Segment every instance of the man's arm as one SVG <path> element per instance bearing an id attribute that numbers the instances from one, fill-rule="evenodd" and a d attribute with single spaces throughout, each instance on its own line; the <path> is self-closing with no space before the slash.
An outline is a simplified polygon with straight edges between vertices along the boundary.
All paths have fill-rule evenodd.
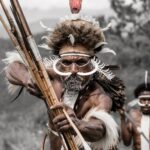
<path id="1" fill-rule="evenodd" d="M 112 147 L 116 145 L 118 141 L 118 128 L 116 123 L 109 113 L 107 113 L 111 110 L 112 102 L 112 101 L 107 95 L 103 94 L 94 94 L 94 95 L 90 97 L 89 110 L 82 119 L 78 118 L 74 112 L 69 106 L 64 106 L 66 105 L 62 103 L 52 107 L 52 109 L 64 108 L 65 107 L 70 117 L 75 124 L 78 128 L 83 136 L 86 140 L 87 141 L 91 143 L 91 147 L 93 147 L 96 149 L 105 148 L 107 147 L 108 148 Z M 62 113 L 61 115 L 57 116 L 53 119 L 53 122 L 55 126 L 59 131 L 64 132 L 68 130 L 68 129 L 72 130 L 72 128 L 68 122 L 66 118 Z M 84 109 L 84 107 L 80 109 Z M 73 134 L 75 134 L 74 131 Z"/>
<path id="2" fill-rule="evenodd" d="M 82 120 L 85 120 L 79 127 L 80 130 L 83 135 L 85 135 L 86 140 L 90 141 L 91 142 L 95 142 L 101 139 L 105 136 L 106 132 L 106 128 L 105 121 L 103 121 L 103 119 L 101 115 L 102 113 L 103 115 L 106 114 L 107 116 L 110 111 L 112 106 L 112 100 L 106 95 L 102 92 L 98 90 L 96 90 L 90 94 L 89 101 L 90 102 L 89 104 L 91 107 L 89 111 L 85 116 L 86 117 Z"/>
<path id="3" fill-rule="evenodd" d="M 43 99 L 43 97 L 39 89 L 32 79 L 29 72 L 27 68 L 22 62 L 18 61 L 13 61 L 15 62 L 10 63 L 5 70 L 6 76 L 7 79 L 10 84 L 10 85 L 22 86 L 26 88 L 29 93 L 33 95 Z M 13 86 L 10 88 L 15 88 Z M 10 89 L 12 90 L 14 89 Z"/>
<path id="4" fill-rule="evenodd" d="M 25 65 L 18 61 L 15 61 L 13 62 L 7 66 L 7 69 L 5 70 L 6 74 L 6 76 L 9 82 L 13 84 L 18 85 L 25 86 L 28 82 L 30 78 L 30 76 L 28 71 Z"/>
<path id="5" fill-rule="evenodd" d="M 29 93 L 33 95 L 43 99 L 43 97 L 39 89 L 31 77 L 31 76 L 27 68 L 22 62 L 18 61 L 13 61 L 15 62 L 10 63 L 5 70 L 6 74 L 6 77 L 9 82 L 13 85 L 17 85 L 25 87 Z M 61 96 L 60 95 L 60 89 L 62 88 L 60 83 L 59 80 L 58 75 L 55 75 L 57 74 L 53 71 L 54 70 L 49 68 L 47 71 L 49 75 L 50 79 L 51 78 L 53 86 L 57 96 L 59 100 Z"/>
<path id="6" fill-rule="evenodd" d="M 131 123 L 126 121 L 126 116 L 125 118 L 124 111 L 122 110 L 118 111 L 120 112 L 121 120 L 121 133 L 122 139 L 125 145 L 128 146 L 131 144 L 133 131 L 132 130 L 132 124 Z"/>

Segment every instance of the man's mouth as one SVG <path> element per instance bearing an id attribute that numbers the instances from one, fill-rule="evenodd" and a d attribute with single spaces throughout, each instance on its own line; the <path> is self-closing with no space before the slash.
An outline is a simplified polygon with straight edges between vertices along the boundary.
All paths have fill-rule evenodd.
<path id="1" fill-rule="evenodd" d="M 142 108 L 146 110 L 150 109 L 150 107 L 149 106 L 145 106 Z"/>
<path id="2" fill-rule="evenodd" d="M 82 82 L 82 79 L 80 77 L 73 75 L 72 75 L 65 80 L 65 85 L 67 89 L 72 90 L 80 90 Z"/>

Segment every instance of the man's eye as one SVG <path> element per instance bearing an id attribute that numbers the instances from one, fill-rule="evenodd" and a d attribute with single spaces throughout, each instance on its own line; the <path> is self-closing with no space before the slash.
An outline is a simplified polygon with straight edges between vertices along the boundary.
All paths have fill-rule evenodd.
<path id="1" fill-rule="evenodd" d="M 88 62 L 88 60 L 80 60 L 76 61 L 76 63 L 78 66 L 82 66 L 87 64 Z"/>
<path id="2" fill-rule="evenodd" d="M 62 60 L 62 64 L 66 66 L 68 66 L 72 64 L 73 63 L 67 60 Z"/>
<path id="3" fill-rule="evenodd" d="M 143 103 L 145 102 L 145 99 L 141 99 L 140 102 Z"/>

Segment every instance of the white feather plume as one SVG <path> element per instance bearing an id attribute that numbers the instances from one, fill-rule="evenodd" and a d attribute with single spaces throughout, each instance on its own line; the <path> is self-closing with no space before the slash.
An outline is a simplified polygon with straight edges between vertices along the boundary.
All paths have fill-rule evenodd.
<path id="1" fill-rule="evenodd" d="M 46 50 L 52 50 L 48 45 L 44 43 L 45 44 L 41 44 L 37 46 L 40 48 L 42 48 Z"/>
<path id="2" fill-rule="evenodd" d="M 43 61 L 46 68 L 48 69 L 53 67 L 53 63 L 58 59 L 58 57 L 54 55 L 53 55 L 48 58 L 44 58 Z"/>
<path id="3" fill-rule="evenodd" d="M 68 38 L 69 38 L 72 45 L 74 45 L 75 41 L 75 37 L 71 34 L 69 34 Z"/>
<path id="4" fill-rule="evenodd" d="M 104 32 L 110 29 L 112 25 L 110 22 L 106 27 L 101 30 Z"/>
<path id="5" fill-rule="evenodd" d="M 100 52 L 101 53 L 111 53 L 116 56 L 116 52 L 113 50 L 107 47 L 103 48 Z"/>
<path id="6" fill-rule="evenodd" d="M 145 74 L 145 86 L 147 89 L 148 77 L 148 71 L 146 69 Z"/>
<path id="7" fill-rule="evenodd" d="M 44 25 L 42 21 L 40 21 L 40 23 L 41 27 L 45 29 L 46 31 L 53 32 L 54 29 L 52 28 L 50 28 L 45 25 Z"/>
<path id="8" fill-rule="evenodd" d="M 13 51 L 11 52 L 6 52 L 6 58 L 1 60 L 3 61 L 1 62 L 5 63 L 5 67 L 4 70 L 7 70 L 8 66 L 12 63 L 16 61 L 18 61 L 26 65 L 21 57 L 17 51 Z M 19 91 L 20 86 L 12 84 L 7 80 L 7 79 L 6 77 L 6 82 L 8 90 L 9 93 L 13 95 L 18 89 Z"/>
<path id="9" fill-rule="evenodd" d="M 104 69 L 106 65 L 102 62 L 100 61 L 102 60 L 100 60 L 95 57 L 94 59 L 93 57 L 93 61 L 96 61 L 94 62 L 98 64 L 98 72 L 102 73 L 103 75 L 107 77 L 107 79 L 111 80 L 116 76 L 108 69 Z"/>
<path id="10" fill-rule="evenodd" d="M 42 36 L 41 39 L 42 40 L 50 41 L 49 37 L 47 36 Z"/>
<path id="11" fill-rule="evenodd" d="M 99 27 L 100 25 L 98 21 L 96 21 L 96 19 L 90 16 L 87 16 L 79 14 L 71 14 L 70 16 L 66 16 L 60 19 L 60 22 L 63 22 L 69 20 L 78 20 L 79 19 L 84 20 L 88 22 L 90 22 L 94 25 Z"/>
<path id="12" fill-rule="evenodd" d="M 13 51 L 11 52 L 7 52 L 5 53 L 6 57 L 7 58 L 2 59 L 2 62 L 5 63 L 6 67 L 4 68 L 7 69 L 8 65 L 15 61 L 21 61 L 19 62 L 24 63 L 23 59 L 21 57 L 17 51 Z"/>
<path id="13" fill-rule="evenodd" d="M 95 49 L 96 49 L 101 46 L 104 45 L 109 44 L 106 42 L 100 42 L 95 45 Z"/>

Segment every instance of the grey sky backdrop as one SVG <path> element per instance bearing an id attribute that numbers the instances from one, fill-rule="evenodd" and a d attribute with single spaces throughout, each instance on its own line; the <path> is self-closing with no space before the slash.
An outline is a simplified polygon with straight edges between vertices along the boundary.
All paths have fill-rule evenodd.
<path id="1" fill-rule="evenodd" d="M 57 7 L 57 8 L 68 7 L 68 4 L 69 0 L 20 0 L 20 2 L 23 7 L 30 8 L 36 8 L 43 9 L 43 10 L 52 8 Z M 107 8 L 109 7 L 109 1 L 107 0 L 83 0 L 83 7 L 87 9 L 94 8 L 96 9 Z M 8 1 L 7 2 L 8 4 Z"/>
<path id="2" fill-rule="evenodd" d="M 70 14 L 69 1 L 70 0 L 21 0 L 19 1 L 24 11 L 26 16 L 28 17 L 28 21 L 33 22 L 34 22 L 42 18 L 57 18 L 62 17 L 66 15 Z M 82 5 L 82 9 L 81 13 L 84 14 L 92 15 L 96 16 L 100 14 L 105 14 L 107 15 L 112 14 L 112 10 L 110 10 L 110 4 L 109 0 L 83 0 Z M 5 1 L 8 7 L 9 5 L 9 0 L 5 0 Z"/>
<path id="3" fill-rule="evenodd" d="M 23 9 L 23 10 L 28 22 L 29 22 L 32 32 L 35 33 L 41 32 L 41 27 L 40 29 L 39 23 L 41 20 L 46 23 L 47 26 L 53 26 L 60 18 L 71 14 L 69 4 L 69 0 L 19 0 L 20 3 Z M 82 5 L 82 9 L 80 13 L 86 15 L 95 16 L 104 15 L 109 16 L 115 13 L 112 11 L 114 10 L 110 9 L 110 1 L 108 0 L 83 0 Z M 1 24 L 0 25 L 0 34 L 2 38 L 6 38 L 8 37 Z M 9 5 L 9 1 L 11 0 L 4 0 L 8 7 Z M 1 7 L 0 8 L 0 12 L 3 15 Z M 130 1 L 132 0 L 128 0 Z"/>
<path id="4" fill-rule="evenodd" d="M 35 34 L 41 32 L 41 27 L 40 29 L 39 22 L 41 21 L 46 22 L 46 25 L 49 26 L 53 27 L 55 24 L 60 18 L 71 14 L 69 4 L 69 0 L 19 0 L 20 3 L 23 9 L 25 15 L 33 33 Z M 83 0 L 82 5 L 82 9 L 80 13 L 86 15 L 92 16 L 96 16 L 105 15 L 106 17 L 109 16 L 115 15 L 114 11 L 111 9 L 110 4 L 110 0 Z M 8 38 L 7 34 L 4 30 L 1 24 L 0 25 L 0 37 L 3 38 Z M 134 0 L 126 0 L 124 4 L 129 5 Z M 11 0 L 4 0 L 8 7 L 9 5 L 9 1 Z M 2 15 L 3 17 L 3 13 L 1 7 L 0 8 L 0 12 Z"/>

